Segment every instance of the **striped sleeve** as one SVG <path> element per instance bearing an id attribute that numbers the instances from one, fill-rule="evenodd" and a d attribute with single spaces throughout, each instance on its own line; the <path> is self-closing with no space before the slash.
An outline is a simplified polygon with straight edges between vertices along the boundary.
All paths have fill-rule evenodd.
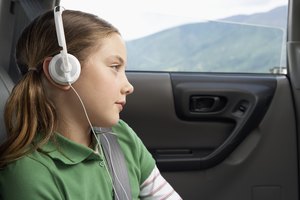
<path id="1" fill-rule="evenodd" d="M 155 165 L 155 167 L 149 176 L 142 184 L 140 187 L 140 195 L 139 197 L 143 200 L 182 200 L 182 199 L 172 187 L 163 177 L 157 167 Z"/>

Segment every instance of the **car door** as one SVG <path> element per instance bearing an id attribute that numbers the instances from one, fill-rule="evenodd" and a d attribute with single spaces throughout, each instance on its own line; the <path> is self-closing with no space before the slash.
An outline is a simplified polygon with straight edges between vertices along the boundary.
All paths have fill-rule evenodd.
<path id="1" fill-rule="evenodd" d="M 141 138 L 156 160 L 162 173 L 184 199 L 237 200 L 298 200 L 298 147 L 299 101 L 299 34 L 299 2 L 290 1 L 289 7 L 288 40 L 288 74 L 279 74 L 196 72 L 153 72 L 137 70 L 127 70 L 128 77 L 135 88 L 135 92 L 129 97 L 126 109 L 122 114 L 122 118 L 129 123 Z"/>
<path id="2" fill-rule="evenodd" d="M 135 94 L 129 97 L 127 107 L 123 117 L 137 132 L 156 159 L 158 165 L 166 178 L 182 196 L 185 199 L 298 199 L 297 139 L 295 113 L 290 85 L 286 76 L 243 76 L 207 74 L 141 73 L 128 73 L 129 78 L 135 87 Z M 190 110 L 198 110 L 194 112 Z"/>

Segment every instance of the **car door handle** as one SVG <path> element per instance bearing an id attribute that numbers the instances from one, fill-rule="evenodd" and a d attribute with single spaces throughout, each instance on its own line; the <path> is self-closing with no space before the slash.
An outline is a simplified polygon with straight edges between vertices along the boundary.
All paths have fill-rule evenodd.
<path id="1" fill-rule="evenodd" d="M 190 112 L 203 113 L 207 113 L 220 111 L 225 105 L 225 99 L 218 96 L 206 96 L 196 95 L 190 97 L 190 103 L 189 101 L 190 107 Z"/>

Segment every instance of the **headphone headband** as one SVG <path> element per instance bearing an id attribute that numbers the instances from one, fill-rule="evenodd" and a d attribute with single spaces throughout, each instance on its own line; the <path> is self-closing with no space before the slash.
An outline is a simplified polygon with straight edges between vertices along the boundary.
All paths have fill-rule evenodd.
<path id="1" fill-rule="evenodd" d="M 54 17 L 56 30 L 59 47 L 60 45 L 63 49 L 63 50 L 67 52 L 67 50 L 65 38 L 63 23 L 62 18 L 62 13 L 63 11 L 60 6 L 56 6 L 54 9 Z"/>
<path id="2" fill-rule="evenodd" d="M 63 10 L 60 6 L 56 6 L 54 9 L 54 17 L 56 30 L 58 42 L 59 46 L 63 48 L 62 49 L 60 52 L 60 53 L 62 57 L 63 70 L 66 74 L 66 76 L 69 75 L 70 70 L 71 72 L 71 67 L 69 62 L 67 54 L 68 54 L 67 49 L 65 37 L 63 23 L 62 18 L 62 14 Z M 65 77 L 68 79 L 69 79 L 69 77 Z"/>

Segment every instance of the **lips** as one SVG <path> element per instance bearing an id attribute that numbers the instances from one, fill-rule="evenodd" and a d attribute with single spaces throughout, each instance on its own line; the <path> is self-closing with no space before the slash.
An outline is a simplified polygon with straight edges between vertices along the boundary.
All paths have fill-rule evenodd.
<path id="1" fill-rule="evenodd" d="M 115 103 L 119 106 L 121 112 L 122 109 L 123 110 L 124 107 L 126 103 L 125 101 L 120 101 Z"/>

